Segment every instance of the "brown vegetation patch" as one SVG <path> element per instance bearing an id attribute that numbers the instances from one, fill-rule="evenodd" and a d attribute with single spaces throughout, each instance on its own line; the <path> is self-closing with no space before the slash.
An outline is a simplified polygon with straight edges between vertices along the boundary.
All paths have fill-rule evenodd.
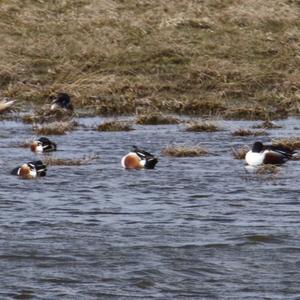
<path id="1" fill-rule="evenodd" d="M 263 175 L 270 175 L 268 174 L 274 175 L 278 173 L 280 169 L 278 166 L 270 164 L 266 164 L 259 166 L 256 171 L 256 174 Z"/>
<path id="2" fill-rule="evenodd" d="M 63 135 L 72 130 L 73 130 L 75 125 L 74 122 L 52 122 L 52 123 L 41 125 L 38 124 L 33 126 L 33 129 L 37 135 Z"/>
<path id="3" fill-rule="evenodd" d="M 66 159 L 49 157 L 45 157 L 43 160 L 46 165 L 55 166 L 77 166 L 84 165 L 89 163 L 93 160 L 97 158 L 97 156 L 95 155 L 90 155 L 90 156 L 79 159 Z"/>
<path id="4" fill-rule="evenodd" d="M 142 115 L 137 118 L 136 123 L 136 124 L 143 125 L 164 125 L 179 124 L 180 122 L 181 121 L 177 118 L 173 116 L 165 116 L 167 115 L 153 113 L 153 114 L 146 115 Z"/>
<path id="5" fill-rule="evenodd" d="M 214 132 L 222 130 L 216 125 L 210 122 L 190 122 L 187 126 L 185 130 L 189 132 Z"/>
<path id="6" fill-rule="evenodd" d="M 52 122 L 67 122 L 72 120 L 75 115 L 74 112 L 62 109 L 57 108 L 59 109 L 50 110 L 50 107 L 46 105 L 46 106 L 42 107 L 37 110 L 32 114 L 27 114 L 22 117 L 22 121 L 25 123 L 30 124 L 40 123 L 40 124 Z"/>
<path id="7" fill-rule="evenodd" d="M 293 150 L 300 149 L 300 138 L 298 137 L 290 137 L 292 138 L 288 138 L 278 139 L 272 140 L 272 144 L 274 145 L 287 147 Z"/>
<path id="8" fill-rule="evenodd" d="M 282 128 L 282 126 L 278 125 L 271 121 L 267 120 L 259 124 L 253 126 L 253 128 L 258 129 L 262 128 L 263 129 L 275 129 Z"/>
<path id="9" fill-rule="evenodd" d="M 193 147 L 185 146 L 179 146 L 169 145 L 161 151 L 163 155 L 167 156 L 178 157 L 189 157 L 202 156 L 208 154 L 208 151 L 205 149 L 199 146 L 191 146 Z"/>
<path id="10" fill-rule="evenodd" d="M 231 148 L 231 152 L 234 158 L 240 160 L 241 160 L 245 159 L 246 153 L 251 149 L 247 146 L 244 146 L 240 148 Z"/>
<path id="11" fill-rule="evenodd" d="M 130 123 L 122 121 L 108 121 L 110 122 L 105 122 L 97 126 L 96 130 L 99 131 L 129 131 L 134 130 L 134 129 Z"/>
<path id="12" fill-rule="evenodd" d="M 256 136 L 267 135 L 268 133 L 266 131 L 262 130 L 254 131 L 247 129 L 238 129 L 233 132 L 232 133 L 233 136 Z"/>

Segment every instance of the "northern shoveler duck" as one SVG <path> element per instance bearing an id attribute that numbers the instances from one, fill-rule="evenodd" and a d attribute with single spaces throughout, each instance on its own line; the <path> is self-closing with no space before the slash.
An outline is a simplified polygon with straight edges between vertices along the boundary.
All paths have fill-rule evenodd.
<path id="1" fill-rule="evenodd" d="M 57 96 L 52 103 L 51 108 L 51 110 L 64 109 L 64 110 L 73 111 L 73 106 L 71 102 L 70 96 L 66 93 L 58 93 Z"/>
<path id="2" fill-rule="evenodd" d="M 19 167 L 14 168 L 11 172 L 12 175 L 16 175 L 22 177 L 20 178 L 29 179 L 33 179 L 33 178 L 46 176 L 46 173 L 47 169 L 43 162 L 39 160 L 40 161 L 32 161 L 24 164 Z"/>
<path id="3" fill-rule="evenodd" d="M 1 100 L 0 103 L 0 113 L 4 112 L 5 111 L 11 107 L 15 102 L 15 100 L 11 100 L 3 99 L 5 100 Z"/>
<path id="4" fill-rule="evenodd" d="M 131 152 L 130 152 L 122 158 L 121 163 L 124 169 L 139 169 L 143 168 L 148 169 L 153 169 L 157 163 L 158 159 L 148 152 L 135 146 L 133 146 Z"/>
<path id="5" fill-rule="evenodd" d="M 37 140 L 33 141 L 33 142 L 31 145 L 31 151 L 35 152 L 39 152 L 39 153 L 43 152 L 47 152 L 56 151 L 57 147 L 56 143 L 52 142 L 52 141 L 45 137 L 42 137 Z"/>
<path id="6" fill-rule="evenodd" d="M 264 145 L 260 142 L 255 142 L 251 150 L 246 153 L 245 159 L 246 163 L 251 166 L 258 166 L 262 164 L 282 164 L 293 157 L 296 154 L 295 151 L 287 147 L 281 146 L 268 145 Z"/>

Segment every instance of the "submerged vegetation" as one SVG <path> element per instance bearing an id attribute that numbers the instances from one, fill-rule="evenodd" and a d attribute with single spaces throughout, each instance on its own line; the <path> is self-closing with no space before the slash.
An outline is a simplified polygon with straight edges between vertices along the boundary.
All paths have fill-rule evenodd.
<path id="1" fill-rule="evenodd" d="M 107 121 L 109 122 L 105 122 L 97 126 L 96 130 L 99 131 L 129 131 L 134 130 L 130 123 L 122 121 Z"/>
<path id="2" fill-rule="evenodd" d="M 93 160 L 97 158 L 97 156 L 96 155 L 92 155 L 90 156 L 78 159 L 67 159 L 48 157 L 44 158 L 44 162 L 46 165 L 55 166 L 77 166 L 84 165 L 89 163 Z"/>
<path id="3" fill-rule="evenodd" d="M 209 122 L 189 122 L 185 130 L 189 132 L 214 132 L 222 130 L 218 127 L 218 126 L 213 123 Z"/>
<path id="4" fill-rule="evenodd" d="M 208 151 L 205 149 L 199 146 L 183 146 L 169 145 L 161 151 L 163 155 L 167 156 L 178 157 L 191 157 L 200 156 L 208 154 Z"/>
<path id="5" fill-rule="evenodd" d="M 232 148 L 231 151 L 232 154 L 235 159 L 241 160 L 245 159 L 245 157 L 247 153 L 250 149 L 248 146 L 242 146 L 244 147 L 236 148 Z"/>
<path id="6" fill-rule="evenodd" d="M 300 113 L 300 68 L 299 53 L 300 31 L 300 11 L 299 1 L 260 0 L 246 1 L 227 0 L 221 1 L 170 1 L 97 1 L 93 0 L 35 1 L 2 0 L 0 6 L 0 33 L 1 37 L 0 52 L 0 97 L 9 97 L 16 99 L 28 109 L 28 103 L 44 105 L 51 94 L 61 91 L 71 93 L 75 108 L 82 108 L 93 110 L 95 114 L 114 115 L 156 112 L 209 116 L 214 115 L 237 119 L 272 119 Z"/>
<path id="7" fill-rule="evenodd" d="M 299 150 L 300 148 L 300 137 L 289 137 L 291 138 L 276 139 L 272 141 L 272 144 L 279 146 L 282 146 L 287 147 L 293 150 Z"/>
<path id="8" fill-rule="evenodd" d="M 158 113 L 153 113 L 146 115 L 142 115 L 137 118 L 136 123 L 136 124 L 143 125 L 162 125 L 179 124 L 180 122 L 181 121 L 177 118 L 173 116 L 168 116 Z"/>
<path id="9" fill-rule="evenodd" d="M 62 122 L 53 122 L 43 125 L 38 124 L 33 126 L 33 131 L 34 129 L 35 134 L 40 135 L 63 135 L 70 131 L 74 129 L 75 125 L 75 123 L 73 122 L 64 122 L 60 121 Z"/>
<path id="10" fill-rule="evenodd" d="M 268 134 L 265 130 L 261 130 L 253 131 L 248 129 L 244 129 L 240 128 L 241 129 L 238 129 L 233 132 L 232 133 L 233 136 L 255 136 L 268 135 Z"/>

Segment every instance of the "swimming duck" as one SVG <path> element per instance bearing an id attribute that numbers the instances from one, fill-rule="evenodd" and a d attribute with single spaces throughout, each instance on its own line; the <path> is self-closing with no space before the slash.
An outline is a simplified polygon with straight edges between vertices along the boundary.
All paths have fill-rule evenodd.
<path id="1" fill-rule="evenodd" d="M 20 178 L 29 179 L 33 179 L 33 178 L 46 176 L 46 173 L 47 169 L 43 162 L 39 160 L 40 161 L 32 161 L 24 164 L 19 167 L 14 168 L 11 172 L 12 175 L 16 175 L 22 177 Z"/>
<path id="2" fill-rule="evenodd" d="M 10 108 L 15 102 L 15 100 L 11 100 L 3 99 L 5 100 L 1 100 L 0 103 L 0 113 L 1 113 Z"/>
<path id="3" fill-rule="evenodd" d="M 71 102 L 70 96 L 66 93 L 58 93 L 57 96 L 52 103 L 51 108 L 51 110 L 64 109 L 64 110 L 73 111 L 73 106 Z"/>
<path id="4" fill-rule="evenodd" d="M 124 169 L 139 169 L 143 168 L 148 169 L 153 169 L 157 163 L 158 159 L 148 152 L 135 146 L 133 146 L 131 152 L 130 152 L 122 158 L 121 163 Z"/>
<path id="5" fill-rule="evenodd" d="M 43 152 L 47 152 L 56 151 L 57 147 L 56 143 L 52 142 L 52 141 L 45 137 L 42 137 L 37 140 L 33 141 L 33 142 L 31 145 L 31 151 L 35 152 L 39 152 L 39 153 Z"/>
<path id="6" fill-rule="evenodd" d="M 258 166 L 262 164 L 282 164 L 293 157 L 295 155 L 295 151 L 287 147 L 281 146 L 268 145 L 264 145 L 260 142 L 255 142 L 253 145 L 252 149 L 246 153 L 245 160 L 248 165 L 253 166 Z"/>

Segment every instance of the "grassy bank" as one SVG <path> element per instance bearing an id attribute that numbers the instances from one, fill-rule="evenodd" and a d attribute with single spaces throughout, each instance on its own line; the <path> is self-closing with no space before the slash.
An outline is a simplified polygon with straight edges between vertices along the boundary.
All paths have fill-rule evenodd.
<path id="1" fill-rule="evenodd" d="M 109 0 L 43 0 L 0 0 L 0 95 L 20 99 L 26 106 L 28 101 L 41 104 L 47 102 L 50 95 L 58 91 L 65 91 L 71 94 L 76 106 L 94 109 L 96 113 L 104 115 L 142 113 L 153 111 L 201 115 L 218 115 L 228 118 L 275 118 L 300 113 L 300 0 L 225 0 L 181 1 L 143 0 L 137 1 Z"/>

